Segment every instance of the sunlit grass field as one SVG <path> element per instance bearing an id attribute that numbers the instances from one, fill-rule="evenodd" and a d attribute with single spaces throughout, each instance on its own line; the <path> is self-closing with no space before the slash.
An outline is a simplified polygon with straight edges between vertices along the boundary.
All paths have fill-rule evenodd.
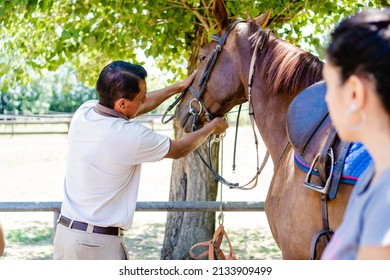
<path id="1" fill-rule="evenodd" d="M 6 260 L 24 259 L 25 260 L 48 260 L 52 259 L 53 249 L 52 245 L 53 239 L 53 228 L 51 224 L 46 222 L 30 222 L 28 228 L 21 228 L 9 230 L 6 232 L 7 245 L 4 256 L 0 258 Z M 280 253 L 266 229 L 236 228 L 231 230 L 226 229 L 230 240 L 233 245 L 235 253 L 239 259 L 247 260 L 276 259 L 280 259 Z M 159 260 L 164 237 L 165 225 L 162 223 L 149 223 L 147 224 L 136 224 L 125 236 L 125 242 L 129 251 L 129 258 L 135 260 Z M 225 253 L 228 254 L 228 247 L 224 242 L 222 247 Z"/>

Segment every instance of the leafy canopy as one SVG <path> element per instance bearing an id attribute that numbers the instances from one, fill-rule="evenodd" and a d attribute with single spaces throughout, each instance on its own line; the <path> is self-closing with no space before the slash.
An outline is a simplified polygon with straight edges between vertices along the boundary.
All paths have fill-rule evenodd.
<path id="1" fill-rule="evenodd" d="M 36 75 L 44 75 L 46 70 L 55 71 L 65 64 L 74 66 L 78 78 L 88 86 L 94 85 L 99 71 L 110 61 L 119 59 L 143 63 L 142 51 L 146 57 L 153 57 L 160 70 L 173 72 L 173 77 L 182 77 L 187 74 L 187 64 L 193 45 L 196 27 L 200 26 L 206 30 L 209 35 L 215 32 L 215 25 L 211 10 L 213 0 L 88 0 L 84 1 L 70 0 L 0 0 L 0 90 L 4 91 L 21 84 L 26 85 L 32 82 Z M 336 23 L 345 16 L 365 7 L 387 5 L 390 0 L 331 0 L 327 1 L 313 0 L 275 0 L 271 1 L 257 0 L 225 0 L 230 15 L 243 18 L 254 17 L 270 9 L 272 13 L 269 27 L 279 36 L 294 44 L 320 55 L 328 35 Z"/>

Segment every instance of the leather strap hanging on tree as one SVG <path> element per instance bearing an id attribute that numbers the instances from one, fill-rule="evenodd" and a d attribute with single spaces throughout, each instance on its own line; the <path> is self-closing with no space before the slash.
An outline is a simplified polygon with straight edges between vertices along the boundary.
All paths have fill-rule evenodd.
<path id="1" fill-rule="evenodd" d="M 236 260 L 238 259 L 234 252 L 233 248 L 227 235 L 224 229 L 223 224 L 220 224 L 213 236 L 212 240 L 199 243 L 192 246 L 189 253 L 192 258 L 199 259 L 206 257 L 210 260 L 217 260 L 215 259 L 224 260 Z M 224 236 L 229 246 L 229 254 L 227 257 L 220 247 L 222 243 Z M 193 250 L 199 247 L 207 247 L 207 249 L 201 253 L 197 255 L 193 254 Z"/>
<path id="2" fill-rule="evenodd" d="M 223 202 L 222 198 L 223 190 L 222 186 L 220 186 L 220 213 L 218 217 L 219 221 L 219 226 L 214 233 L 212 240 L 198 243 L 192 246 L 189 251 L 190 256 L 195 259 L 199 259 L 207 257 L 208 260 L 236 260 L 238 259 L 234 252 L 233 248 L 225 230 L 223 225 L 224 219 L 223 206 Z M 229 247 L 229 254 L 227 257 L 220 247 L 225 236 L 227 243 Z M 199 247 L 206 247 L 207 249 L 196 256 L 193 252 L 193 250 Z M 223 163 L 223 154 L 221 154 L 220 158 Z M 223 141 L 221 141 L 222 149 L 223 151 Z M 222 170 L 222 163 L 221 165 L 221 172 Z"/>

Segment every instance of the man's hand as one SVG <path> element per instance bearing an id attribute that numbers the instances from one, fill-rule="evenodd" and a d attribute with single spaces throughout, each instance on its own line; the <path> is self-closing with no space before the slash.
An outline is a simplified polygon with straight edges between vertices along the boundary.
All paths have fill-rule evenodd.
<path id="1" fill-rule="evenodd" d="M 216 117 L 209 123 L 207 125 L 213 126 L 213 134 L 220 134 L 224 133 L 229 126 L 225 119 L 224 119 L 220 117 Z"/>
<path id="2" fill-rule="evenodd" d="M 203 127 L 196 131 L 191 133 L 186 134 L 181 138 L 177 140 L 171 140 L 171 146 L 170 150 L 165 157 L 170 158 L 177 159 L 185 156 L 197 148 L 212 134 L 223 134 L 228 127 L 228 124 L 223 118 L 217 117 Z"/>
<path id="3" fill-rule="evenodd" d="M 178 82 L 178 83 L 181 89 L 180 91 L 182 91 L 189 87 L 192 83 L 196 75 L 197 71 L 196 69 L 193 73 L 183 80 L 184 81 Z"/>

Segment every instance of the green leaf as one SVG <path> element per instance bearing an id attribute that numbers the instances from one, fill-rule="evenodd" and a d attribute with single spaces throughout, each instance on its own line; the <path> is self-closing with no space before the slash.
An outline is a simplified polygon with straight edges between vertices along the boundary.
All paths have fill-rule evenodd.
<path id="1" fill-rule="evenodd" d="M 27 4 L 27 8 L 26 6 L 28 13 L 32 14 L 30 13 L 34 12 L 37 8 L 38 0 L 29 0 Z"/>
<path id="2" fill-rule="evenodd" d="M 67 30 L 63 30 L 61 34 L 61 39 L 66 40 L 72 37 L 72 33 Z"/>
<path id="3" fill-rule="evenodd" d="M 96 40 L 95 36 L 89 36 L 84 39 L 84 40 L 87 45 L 91 47 L 92 47 L 96 44 Z"/>
<path id="4" fill-rule="evenodd" d="M 325 1 L 324 6 L 327 10 L 332 11 L 333 9 L 334 8 L 332 3 L 330 2 L 326 2 Z"/>

